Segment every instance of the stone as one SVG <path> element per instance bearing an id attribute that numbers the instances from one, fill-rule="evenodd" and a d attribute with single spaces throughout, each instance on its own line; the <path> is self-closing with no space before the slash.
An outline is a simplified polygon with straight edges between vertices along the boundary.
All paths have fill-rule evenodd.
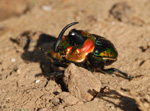
<path id="1" fill-rule="evenodd" d="M 95 75 L 91 72 L 81 67 L 76 66 L 75 64 L 71 63 L 65 71 L 63 80 L 68 90 L 72 95 L 76 97 L 80 100 L 85 101 L 89 101 L 93 99 L 95 97 L 96 93 L 100 91 L 101 87 L 101 83 L 99 79 L 94 76 Z"/>

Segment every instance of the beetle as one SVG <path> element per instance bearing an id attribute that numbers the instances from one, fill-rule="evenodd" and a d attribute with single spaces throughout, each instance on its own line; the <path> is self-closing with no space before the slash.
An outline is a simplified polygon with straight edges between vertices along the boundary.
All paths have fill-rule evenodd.
<path id="1" fill-rule="evenodd" d="M 117 60 L 118 54 L 118 53 L 112 42 L 101 36 L 95 34 L 91 34 L 85 31 L 81 30 L 72 29 L 69 33 L 69 34 L 64 36 L 65 31 L 72 26 L 76 24 L 78 24 L 78 22 L 72 22 L 64 27 L 60 33 L 55 43 L 53 48 L 48 51 L 48 56 L 49 56 L 51 61 L 56 65 L 63 66 L 67 66 L 72 62 L 78 65 L 88 69 L 93 72 L 94 71 L 100 71 L 104 73 L 108 73 L 111 74 L 115 72 L 117 72 L 123 75 L 128 79 L 130 80 L 134 78 L 133 77 L 115 68 L 103 69 L 105 68 L 103 67 L 111 64 Z"/>

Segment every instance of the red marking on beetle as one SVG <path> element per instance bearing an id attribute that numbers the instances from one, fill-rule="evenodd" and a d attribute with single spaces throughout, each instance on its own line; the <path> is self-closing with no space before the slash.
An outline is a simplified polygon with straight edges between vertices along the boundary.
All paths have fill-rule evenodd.
<path id="1" fill-rule="evenodd" d="M 66 38 L 64 35 L 62 38 L 62 40 L 63 42 Z"/>
<path id="2" fill-rule="evenodd" d="M 87 39 L 84 44 L 82 50 L 81 48 L 81 52 L 85 52 L 86 54 L 86 55 L 91 52 L 92 52 L 94 48 L 94 44 L 93 40 L 89 39 Z"/>
<path id="3" fill-rule="evenodd" d="M 80 51 L 79 48 L 78 50 L 77 48 L 76 51 L 79 55 Z"/>
<path id="4" fill-rule="evenodd" d="M 71 52 L 73 47 L 71 47 L 67 48 L 67 53 L 66 58 L 71 61 L 78 62 L 83 62 L 86 58 L 86 56 L 94 50 L 94 43 L 92 39 L 87 39 L 84 43 L 82 48 L 80 49 L 76 49 L 72 51 L 74 52 Z"/>
<path id="5" fill-rule="evenodd" d="M 84 31 L 81 31 L 81 33 L 84 37 L 85 36 L 89 35 L 89 33 Z"/>
<path id="6" fill-rule="evenodd" d="M 67 55 L 68 55 L 71 51 L 73 47 L 71 46 L 67 48 L 66 56 Z"/>

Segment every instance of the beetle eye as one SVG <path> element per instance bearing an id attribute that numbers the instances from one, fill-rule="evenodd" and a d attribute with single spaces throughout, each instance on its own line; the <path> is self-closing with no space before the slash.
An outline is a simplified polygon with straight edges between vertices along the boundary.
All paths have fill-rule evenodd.
<path id="1" fill-rule="evenodd" d="M 76 29 L 72 29 L 69 33 L 70 38 L 71 37 L 75 37 L 77 33 L 77 30 Z"/>
<path id="2" fill-rule="evenodd" d="M 73 32 L 70 34 L 73 36 L 76 34 Z"/>

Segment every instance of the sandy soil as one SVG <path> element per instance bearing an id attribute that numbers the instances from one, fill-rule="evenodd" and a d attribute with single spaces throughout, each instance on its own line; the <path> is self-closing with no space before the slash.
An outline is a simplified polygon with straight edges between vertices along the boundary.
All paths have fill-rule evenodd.
<path id="1" fill-rule="evenodd" d="M 7 0 L 3 1 L 1 0 L 0 3 L 0 66 L 0 110 L 3 111 L 138 111 L 140 110 L 145 111 L 150 109 L 150 59 L 150 1 L 148 0 L 85 0 L 44 0 L 37 0 L 37 5 L 34 4 L 33 0 Z M 85 30 L 91 33 L 97 34 L 105 37 L 113 42 L 118 51 L 119 55 L 118 59 L 115 63 L 107 67 L 114 67 L 126 72 L 135 77 L 131 82 L 121 76 L 104 74 L 97 72 L 92 73 L 101 81 L 102 88 L 106 87 L 96 98 L 88 102 L 85 102 L 76 98 L 69 92 L 61 87 L 61 84 L 54 80 L 49 80 L 48 76 L 52 73 L 49 61 L 45 56 L 43 51 L 38 51 L 38 46 L 49 48 L 63 27 L 69 23 L 79 20 L 80 24 L 76 25 L 75 28 Z"/>

